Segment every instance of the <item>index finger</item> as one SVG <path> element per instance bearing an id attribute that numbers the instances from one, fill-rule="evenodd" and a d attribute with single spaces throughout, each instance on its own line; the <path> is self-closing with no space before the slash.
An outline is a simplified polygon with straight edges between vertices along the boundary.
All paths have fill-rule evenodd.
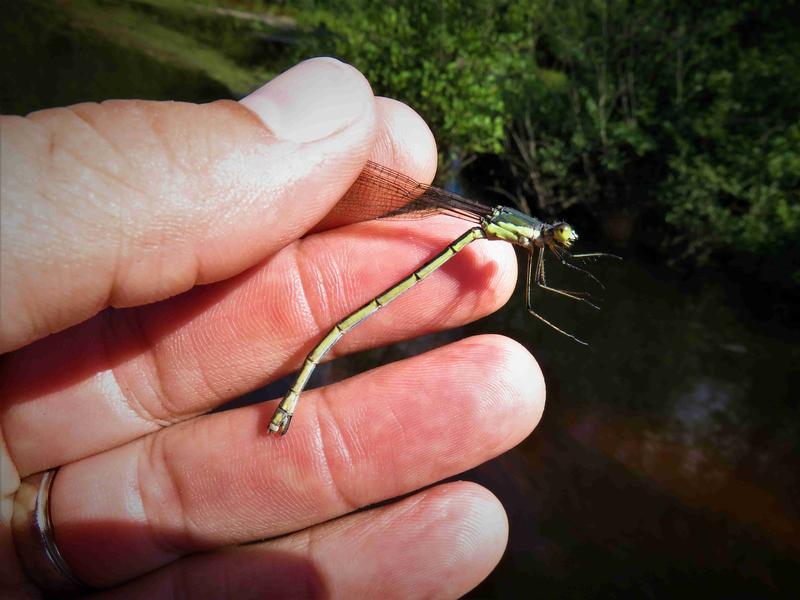
<path id="1" fill-rule="evenodd" d="M 315 59 L 291 69 L 239 103 L 224 101 L 203 105 L 159 102 L 113 101 L 37 112 L 25 117 L 3 117 L 2 133 L 0 251 L 0 352 L 5 352 L 80 322 L 108 306 L 129 306 L 150 303 L 182 292 L 197 284 L 218 281 L 241 272 L 298 237 L 321 218 L 356 178 L 370 150 L 375 133 L 375 101 L 368 83 L 357 70 L 331 59 Z"/>

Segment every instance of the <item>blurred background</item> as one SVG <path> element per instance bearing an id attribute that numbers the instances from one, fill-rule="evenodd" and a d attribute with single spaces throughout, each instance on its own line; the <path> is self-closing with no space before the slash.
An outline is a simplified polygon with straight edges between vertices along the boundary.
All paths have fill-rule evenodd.
<path id="1" fill-rule="evenodd" d="M 300 59 L 326 53 L 352 63 L 364 73 L 377 93 L 407 102 L 429 122 L 440 148 L 440 183 L 489 204 L 513 204 L 542 218 L 568 219 L 581 233 L 581 250 L 615 252 L 625 261 L 599 261 L 590 267 L 606 289 L 580 278 L 562 287 L 578 285 L 603 299 L 600 313 L 560 297 L 536 299 L 542 313 L 591 344 L 587 349 L 541 325 L 524 311 L 522 283 L 506 308 L 468 327 L 341 359 L 320 370 L 317 385 L 472 334 L 503 333 L 526 345 L 540 362 L 548 385 L 548 403 L 540 428 L 518 448 L 462 476 L 488 486 L 507 506 L 511 530 L 508 552 L 496 570 L 470 597 L 660 597 L 687 594 L 731 598 L 791 597 L 800 587 L 800 63 L 800 2 L 730 1 L 540 0 L 401 2 L 386 0 L 345 0 L 284 2 L 180 0 L 3 1 L 0 106 L 6 115 L 109 97 L 201 101 L 241 97 Z M 280 383 L 251 395 L 249 401 L 280 396 Z M 549 281 L 568 282 L 573 274 L 551 270 Z"/>

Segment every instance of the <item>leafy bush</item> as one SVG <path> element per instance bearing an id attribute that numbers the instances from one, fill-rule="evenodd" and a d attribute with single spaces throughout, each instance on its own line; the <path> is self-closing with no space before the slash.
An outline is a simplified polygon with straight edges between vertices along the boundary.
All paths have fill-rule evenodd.
<path id="1" fill-rule="evenodd" d="M 463 162 L 478 153 L 498 154 L 519 186 L 513 196 L 539 211 L 556 213 L 572 205 L 594 206 L 597 211 L 657 214 L 665 240 L 699 260 L 721 249 L 765 255 L 797 250 L 800 218 L 800 62 L 799 10 L 797 1 L 766 3 L 755 0 L 700 3 L 640 0 L 506 0 L 498 2 L 440 0 L 432 3 L 368 0 L 333 0 L 295 4 L 299 21 L 315 32 L 301 43 L 300 54 L 334 54 L 361 69 L 379 92 L 402 100 L 415 107 L 432 126 L 445 161 Z"/>
<path id="2" fill-rule="evenodd" d="M 307 3 L 304 10 L 298 10 L 298 19 L 316 32 L 306 38 L 300 51 L 302 55 L 331 54 L 351 63 L 364 73 L 377 93 L 400 99 L 416 109 L 432 127 L 446 160 L 453 161 L 478 153 L 502 151 L 506 128 L 512 116 L 506 104 L 510 77 L 520 65 L 519 45 L 530 43 L 522 31 L 508 29 L 504 6 L 479 0 L 423 2 L 395 2 L 383 0 L 337 0 L 330 2 Z"/>
<path id="3" fill-rule="evenodd" d="M 551 5 L 540 14 L 542 34 L 537 44 L 537 68 L 532 68 L 510 137 L 509 152 L 517 174 L 526 176 L 519 194 L 533 196 L 541 209 L 561 209 L 573 203 L 600 203 L 604 208 L 655 205 L 671 228 L 672 240 L 698 259 L 720 249 L 769 254 L 797 247 L 800 226 L 800 67 L 795 57 L 800 56 L 797 3 L 723 2 L 696 5 L 680 2 L 575 0 Z"/>

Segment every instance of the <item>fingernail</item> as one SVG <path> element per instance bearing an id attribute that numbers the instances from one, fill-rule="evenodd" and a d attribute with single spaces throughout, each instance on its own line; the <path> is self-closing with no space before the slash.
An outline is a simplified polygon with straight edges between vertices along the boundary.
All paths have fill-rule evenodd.
<path id="1" fill-rule="evenodd" d="M 363 114 L 373 95 L 364 77 L 355 69 L 332 58 L 316 58 L 301 63 L 283 73 L 240 101 L 244 105 L 257 114 L 261 119 L 279 138 L 301 143 L 319 140 L 347 127 Z"/>

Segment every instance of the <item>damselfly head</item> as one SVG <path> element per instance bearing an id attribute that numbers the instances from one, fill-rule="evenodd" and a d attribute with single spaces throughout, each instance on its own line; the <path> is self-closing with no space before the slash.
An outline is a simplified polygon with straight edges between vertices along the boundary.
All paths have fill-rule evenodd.
<path id="1" fill-rule="evenodd" d="M 566 248 L 570 248 L 573 242 L 575 242 L 578 238 L 578 234 L 570 225 L 565 222 L 559 222 L 550 226 L 548 233 L 553 243 Z"/>

